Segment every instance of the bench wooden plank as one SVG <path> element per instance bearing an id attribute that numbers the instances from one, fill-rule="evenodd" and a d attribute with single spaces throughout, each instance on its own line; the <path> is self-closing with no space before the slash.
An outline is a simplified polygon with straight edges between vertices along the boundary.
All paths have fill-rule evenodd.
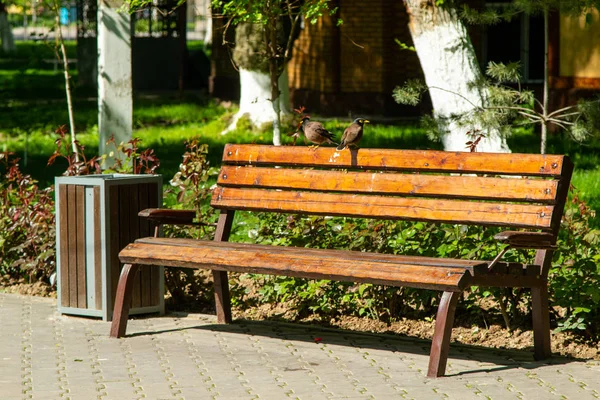
<path id="1" fill-rule="evenodd" d="M 312 279 L 325 279 L 355 282 L 366 282 L 394 286 L 405 286 L 450 291 L 461 291 L 467 284 L 470 276 L 466 270 L 462 268 L 428 266 L 425 270 L 418 265 L 384 262 L 378 262 L 376 253 L 371 260 L 344 258 L 320 258 L 320 249 L 306 249 L 304 256 L 287 251 L 287 247 L 256 245 L 249 248 L 230 243 L 227 247 L 204 246 L 202 241 L 197 241 L 191 246 L 173 246 L 167 242 L 155 243 L 134 242 L 120 252 L 120 260 L 126 264 L 157 265 L 212 269 L 216 270 L 301 277 Z M 172 239 L 176 244 L 179 239 Z"/>
<path id="2" fill-rule="evenodd" d="M 348 250 L 328 249 L 316 249 L 296 247 L 289 246 L 285 248 L 281 246 L 263 245 L 258 245 L 261 251 L 273 253 L 280 253 L 285 250 L 286 254 L 304 255 L 312 251 L 318 251 L 319 257 L 321 259 L 329 258 L 336 259 L 340 257 L 351 260 L 363 260 L 365 261 L 374 260 L 378 263 L 404 264 L 413 265 L 443 267 L 460 268 L 468 271 L 472 276 L 485 275 L 488 273 L 488 261 L 469 260 L 418 256 L 364 252 Z M 198 246 L 199 240 L 179 238 L 175 240 L 168 238 L 145 237 L 136 240 L 136 243 L 159 244 L 174 246 L 191 247 Z M 209 248 L 212 247 L 223 250 L 230 250 L 243 249 L 249 251 L 256 251 L 257 244 L 207 241 L 201 241 L 201 246 Z"/>
<path id="3" fill-rule="evenodd" d="M 279 191 L 217 187 L 213 193 L 211 206 L 218 209 L 230 209 L 256 211 L 265 211 L 322 215 L 412 220 L 468 224 L 494 225 L 498 226 L 532 228 L 550 228 L 553 207 L 548 205 L 516 204 L 507 203 L 477 202 L 415 198 L 406 198 L 375 196 L 287 191 Z"/>
<path id="4" fill-rule="evenodd" d="M 558 181 L 546 179 L 530 179 L 465 176 L 431 175 L 391 173 L 319 170 L 227 166 L 223 166 L 218 178 L 218 185 L 226 187 L 242 187 L 344 192 L 355 193 L 384 194 L 419 196 L 435 196 L 441 198 L 489 199 L 553 203 L 555 199 Z"/>
<path id="5" fill-rule="evenodd" d="M 560 155 L 518 154 L 512 153 L 501 154 L 485 153 L 451 152 L 427 150 L 406 150 L 380 149 L 364 149 L 348 151 L 334 151 L 330 148 L 322 148 L 312 149 L 307 147 L 229 144 L 224 148 L 223 164 L 266 166 L 267 165 L 342 168 L 351 168 L 405 171 L 442 171 L 456 173 L 483 173 L 499 175 L 561 176 L 565 157 Z"/>

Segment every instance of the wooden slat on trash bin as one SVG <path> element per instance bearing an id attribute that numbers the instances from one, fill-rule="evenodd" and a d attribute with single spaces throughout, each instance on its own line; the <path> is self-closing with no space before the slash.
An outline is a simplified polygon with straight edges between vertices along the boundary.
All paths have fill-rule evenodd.
<path id="1" fill-rule="evenodd" d="M 67 185 L 60 185 L 58 190 L 59 204 L 60 232 L 57 233 L 60 237 L 60 252 L 61 256 L 60 265 L 60 277 L 61 297 L 59 300 L 62 307 L 70 307 L 69 275 L 69 253 L 68 216 L 68 206 Z"/>
<path id="2" fill-rule="evenodd" d="M 164 295 L 160 290 L 160 272 L 158 268 L 150 267 L 141 267 L 146 268 L 151 271 L 151 279 L 149 287 L 150 289 L 150 297 L 148 305 L 153 305 L 160 304 L 160 297 Z M 159 185 L 156 183 L 147 183 L 148 191 L 148 207 L 153 208 L 160 207 L 159 201 L 157 195 L 160 191 Z M 149 221 L 144 222 L 150 231 L 148 236 L 153 236 L 154 233 L 151 225 Z"/>
<path id="3" fill-rule="evenodd" d="M 109 225 L 110 245 L 110 277 L 111 277 L 109 285 L 111 295 L 108 299 L 108 307 L 113 308 L 113 299 L 117 289 L 117 284 L 120 276 L 121 266 L 118 256 L 118 249 L 120 249 L 119 203 L 119 191 L 114 187 L 110 187 L 109 193 L 110 211 L 109 219 L 110 221 Z"/>
<path id="4" fill-rule="evenodd" d="M 76 219 L 76 223 L 75 227 L 76 231 L 76 254 L 77 296 L 77 308 L 87 308 L 86 273 L 86 247 L 85 218 L 85 187 L 82 185 L 75 185 L 75 191 L 76 203 L 75 207 Z"/>
<path id="5" fill-rule="evenodd" d="M 141 307 L 151 306 L 151 282 L 153 277 L 152 270 L 147 267 L 143 267 L 140 269 L 141 281 Z M 139 184 L 137 186 L 139 191 L 138 202 L 138 210 L 143 210 L 149 208 L 149 184 Z M 137 219 L 138 233 L 138 237 L 145 237 L 150 236 L 150 234 L 147 220 L 139 217 L 136 211 L 135 215 Z"/>
<path id="6" fill-rule="evenodd" d="M 123 201 L 127 210 L 126 217 L 129 227 L 129 240 L 130 242 L 139 237 L 138 209 L 139 195 L 139 184 L 129 185 L 129 197 Z M 136 308 L 141 306 L 142 302 L 142 283 L 145 275 L 141 270 L 136 278 L 132 307 Z M 121 248 L 127 245 L 127 243 L 122 243 Z"/>
<path id="7" fill-rule="evenodd" d="M 74 211 L 77 206 L 76 201 L 76 189 L 75 185 L 68 185 L 67 188 L 68 218 L 67 216 L 68 236 L 69 247 L 68 256 L 68 265 L 69 285 L 67 286 L 69 291 L 69 307 L 77 307 L 77 253 L 76 248 L 77 236 L 76 221 L 77 215 Z"/>
<path id="8" fill-rule="evenodd" d="M 95 304 L 95 310 L 102 310 L 102 246 L 101 227 L 103 223 L 101 220 L 101 210 L 100 187 L 96 185 L 93 189 L 94 213 L 94 263 L 95 288 L 89 290 L 94 290 Z"/>

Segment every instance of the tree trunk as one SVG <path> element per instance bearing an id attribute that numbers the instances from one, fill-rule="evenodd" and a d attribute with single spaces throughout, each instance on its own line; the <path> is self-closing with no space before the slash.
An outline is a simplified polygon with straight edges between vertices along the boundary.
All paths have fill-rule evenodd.
<path id="1" fill-rule="evenodd" d="M 2 47 L 3 51 L 7 52 L 11 52 L 16 50 L 13 33 L 8 21 L 7 14 L 4 3 L 0 2 L 0 42 L 2 43 Z"/>
<path id="2" fill-rule="evenodd" d="M 548 123 L 546 119 L 548 115 L 549 107 L 549 62 L 548 58 L 549 40 L 549 21 L 548 10 L 544 10 L 543 17 L 544 15 L 544 73 L 542 114 L 544 119 L 541 126 L 541 133 L 540 154 L 546 154 L 547 139 Z"/>
<path id="3" fill-rule="evenodd" d="M 62 27 L 60 23 L 60 16 L 59 12 L 60 8 L 56 8 L 55 24 L 57 32 L 57 38 L 60 51 L 59 58 L 60 56 L 63 63 L 63 69 L 65 80 L 65 89 L 67 102 L 71 139 L 71 144 L 76 163 L 80 162 L 79 150 L 77 144 L 76 132 L 75 127 L 73 105 L 71 93 L 70 78 L 67 54 L 62 33 Z"/>
<path id="4" fill-rule="evenodd" d="M 437 7 L 432 0 L 404 0 L 410 18 L 409 27 L 412 37 L 425 77 L 434 109 L 434 115 L 442 121 L 439 126 L 445 151 L 467 151 L 466 142 L 473 139 L 467 135 L 468 131 L 481 133 L 485 135 L 477 147 L 477 151 L 490 152 L 510 152 L 505 139 L 494 129 L 490 129 L 484 126 L 461 126 L 449 118 L 454 115 L 464 114 L 485 104 L 486 92 L 470 85 L 479 80 L 482 76 L 470 38 L 464 25 L 458 18 L 455 10 L 445 7 Z"/>
<path id="5" fill-rule="evenodd" d="M 268 73 L 239 68 L 241 92 L 240 97 L 240 108 L 229 126 L 223 133 L 224 134 L 234 130 L 239 119 L 243 116 L 247 116 L 253 126 L 260 127 L 265 124 L 271 123 L 276 119 L 275 106 L 281 110 L 280 114 L 290 114 L 289 86 L 287 73 L 285 69 L 279 79 L 278 85 L 280 93 L 279 97 L 275 103 L 271 102 L 272 94 L 271 81 Z"/>
<path id="6" fill-rule="evenodd" d="M 213 38 L 212 15 L 212 11 L 210 7 L 210 6 L 206 8 L 206 12 L 204 16 L 205 18 L 205 32 L 203 40 L 204 48 L 207 49 L 212 45 Z"/>
<path id="7" fill-rule="evenodd" d="M 235 128 L 240 117 L 244 116 L 248 117 L 252 125 L 259 128 L 265 124 L 272 123 L 274 132 L 273 143 L 277 145 L 281 144 L 280 121 L 282 114 L 290 114 L 289 87 L 287 73 L 285 67 L 277 80 L 277 70 L 269 61 L 270 53 L 264 54 L 270 50 L 265 48 L 265 32 L 261 25 L 245 23 L 237 26 L 236 31 L 236 45 L 233 55 L 234 60 L 239 67 L 241 93 L 240 94 L 240 110 L 234 117 L 232 123 L 222 134 L 228 133 Z"/>

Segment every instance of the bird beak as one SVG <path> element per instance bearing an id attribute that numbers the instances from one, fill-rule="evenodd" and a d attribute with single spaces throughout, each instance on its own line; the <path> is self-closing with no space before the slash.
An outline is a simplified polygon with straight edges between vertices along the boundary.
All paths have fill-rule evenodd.
<path id="1" fill-rule="evenodd" d="M 370 121 L 368 120 L 364 120 L 363 123 L 370 123 Z"/>

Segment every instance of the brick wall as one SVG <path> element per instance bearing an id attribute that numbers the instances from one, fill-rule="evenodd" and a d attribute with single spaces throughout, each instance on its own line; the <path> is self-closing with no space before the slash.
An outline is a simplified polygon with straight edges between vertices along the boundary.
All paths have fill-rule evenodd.
<path id="1" fill-rule="evenodd" d="M 393 89 L 408 79 L 422 76 L 418 58 L 414 52 L 400 49 L 393 39 L 397 38 L 404 43 L 412 44 L 407 25 L 408 19 L 403 3 L 399 1 L 389 0 L 360 1 L 355 0 L 339 0 L 339 11 L 337 16 L 324 16 L 314 26 L 307 22 L 304 29 L 295 43 L 293 58 L 288 68 L 294 106 L 304 105 L 310 110 L 324 114 L 381 114 L 396 115 L 417 114 L 422 110 L 414 107 L 409 108 L 397 105 L 392 98 Z M 344 23 L 338 28 L 335 22 L 339 16 Z"/>
<path id="2" fill-rule="evenodd" d="M 339 91 L 339 31 L 335 26 L 334 17 L 327 16 L 320 18 L 314 25 L 305 20 L 305 26 L 294 44 L 293 57 L 288 67 L 290 87 L 295 88 L 300 88 L 330 93 Z"/>
<path id="3" fill-rule="evenodd" d="M 383 22 L 385 13 L 383 1 L 365 1 L 343 0 L 340 4 L 340 12 L 343 24 L 340 28 L 341 35 L 340 39 L 341 91 L 345 93 L 364 92 L 382 92 L 384 79 L 383 73 L 384 47 L 383 39 L 384 26 Z"/>

